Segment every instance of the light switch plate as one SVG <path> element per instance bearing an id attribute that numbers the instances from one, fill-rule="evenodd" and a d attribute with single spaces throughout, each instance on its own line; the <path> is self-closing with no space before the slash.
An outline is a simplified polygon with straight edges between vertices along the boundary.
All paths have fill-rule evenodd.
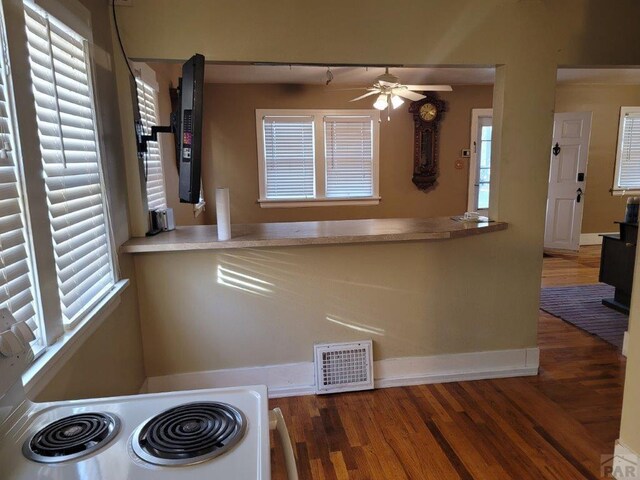
<path id="1" fill-rule="evenodd" d="M 462 157 L 466 158 L 470 157 L 471 153 L 471 150 L 469 149 L 462 149 L 461 154 Z"/>

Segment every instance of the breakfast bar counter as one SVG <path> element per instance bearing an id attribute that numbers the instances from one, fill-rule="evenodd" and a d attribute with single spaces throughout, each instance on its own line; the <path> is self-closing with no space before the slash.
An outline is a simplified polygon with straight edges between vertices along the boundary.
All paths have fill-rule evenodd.
<path id="1" fill-rule="evenodd" d="M 455 220 L 449 217 L 417 219 L 398 218 L 301 222 L 293 222 L 231 225 L 231 240 L 218 240 L 217 229 L 215 225 L 177 227 L 174 231 L 163 232 L 154 236 L 129 239 L 119 250 L 124 253 L 141 253 L 267 247 L 278 247 L 304 245 L 326 245 L 383 242 L 427 241 L 452 239 L 483 234 L 507 229 L 508 224 L 503 222 L 484 222 L 478 223 Z"/>

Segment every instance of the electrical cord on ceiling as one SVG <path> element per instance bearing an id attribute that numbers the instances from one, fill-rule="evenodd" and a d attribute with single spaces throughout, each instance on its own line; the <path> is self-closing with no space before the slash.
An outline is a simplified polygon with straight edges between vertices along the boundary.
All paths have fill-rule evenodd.
<path id="1" fill-rule="evenodd" d="M 135 76 L 131 67 L 127 56 L 125 50 L 121 37 L 119 29 L 117 17 L 116 13 L 116 9 L 115 0 L 112 0 L 112 9 L 114 24 L 118 40 L 120 47 L 122 53 L 131 77 L 135 80 Z"/>

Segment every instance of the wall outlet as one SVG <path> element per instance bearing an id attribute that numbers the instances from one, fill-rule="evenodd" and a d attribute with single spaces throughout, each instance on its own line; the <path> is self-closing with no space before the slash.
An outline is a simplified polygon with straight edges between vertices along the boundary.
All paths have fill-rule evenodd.
<path id="1" fill-rule="evenodd" d="M 467 158 L 469 158 L 471 154 L 471 149 L 462 149 L 461 152 L 461 156 Z"/>

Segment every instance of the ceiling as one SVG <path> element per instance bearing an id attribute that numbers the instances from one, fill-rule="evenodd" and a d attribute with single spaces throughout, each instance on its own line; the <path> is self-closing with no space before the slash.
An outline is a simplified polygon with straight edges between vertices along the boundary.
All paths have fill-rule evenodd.
<path id="1" fill-rule="evenodd" d="M 205 82 L 210 83 L 238 83 L 242 84 L 261 83 L 272 83 L 324 85 L 327 79 L 327 67 L 322 66 L 284 65 L 207 64 L 205 71 Z M 402 83 L 409 84 L 490 85 L 494 83 L 495 71 L 493 67 L 391 67 L 390 72 L 399 77 Z M 631 84 L 640 85 L 640 69 L 562 68 L 558 70 L 558 84 Z M 358 86 L 372 84 L 376 77 L 385 72 L 383 67 L 332 67 L 333 79 L 330 86 Z"/>
<path id="2" fill-rule="evenodd" d="M 325 85 L 327 78 L 327 67 L 322 66 L 278 65 L 211 65 L 207 64 L 205 71 L 205 82 L 210 83 L 285 83 L 296 84 Z M 404 84 L 438 84 L 442 83 L 462 85 L 467 84 L 493 84 L 494 74 L 494 68 L 413 68 L 399 67 L 390 69 L 390 73 L 399 77 Z M 333 80 L 330 85 L 353 85 L 357 86 L 371 84 L 377 77 L 386 71 L 381 67 L 332 67 Z"/>

